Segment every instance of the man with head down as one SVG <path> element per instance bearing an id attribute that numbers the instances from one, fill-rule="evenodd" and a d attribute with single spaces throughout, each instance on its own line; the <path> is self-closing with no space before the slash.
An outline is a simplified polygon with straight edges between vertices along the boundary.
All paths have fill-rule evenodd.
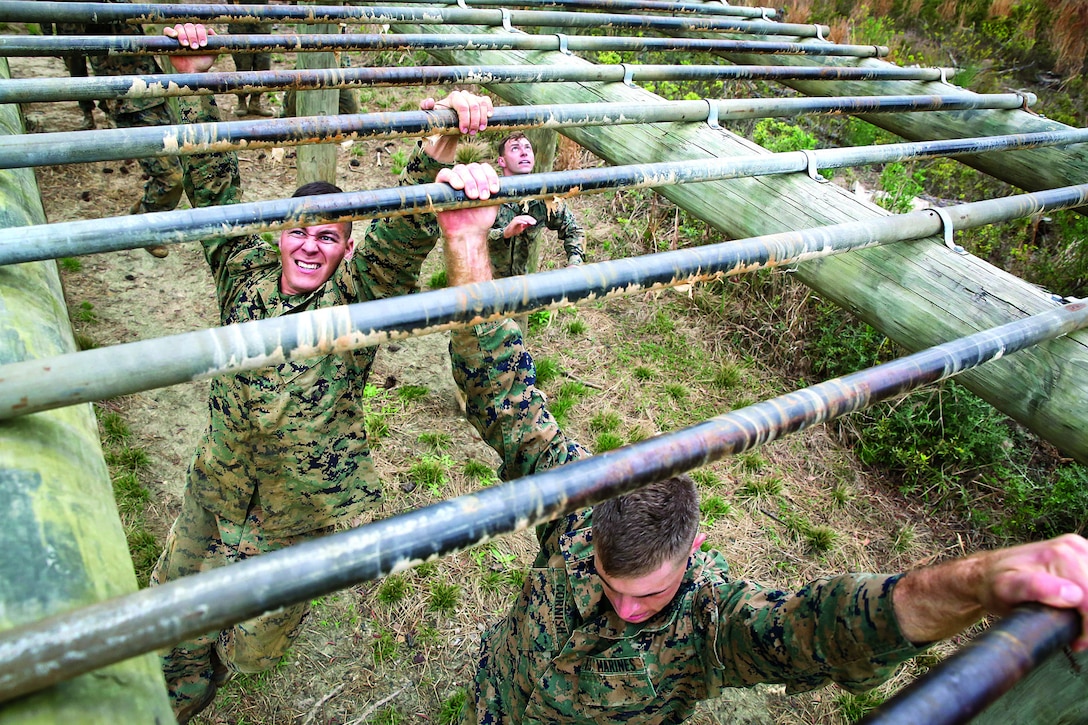
<path id="1" fill-rule="evenodd" d="M 477 673 L 466 704 L 465 722 L 495 725 L 502 723 L 679 723 L 691 716 L 698 701 L 718 696 L 724 688 L 774 682 L 794 693 L 836 682 L 851 690 L 868 689 L 890 676 L 896 667 L 933 643 L 955 635 L 987 614 L 1003 614 L 1019 603 L 1036 602 L 1088 614 L 1088 541 L 1075 535 L 967 556 L 903 574 L 848 574 L 816 580 L 790 593 L 729 576 L 728 565 L 717 551 L 702 551 L 697 490 L 691 478 L 683 474 L 537 527 L 540 549 L 511 613 L 484 632 Z M 508 480 L 564 464 L 589 454 L 559 429 L 535 383 L 535 368 L 517 326 L 507 319 L 453 332 L 451 348 L 455 377 L 465 394 L 467 418 L 502 458 L 501 477 Z M 482 212 L 479 218 L 438 215 L 446 244 L 467 261 L 448 277 L 452 285 L 490 280 L 486 232 L 494 217 Z M 456 184 L 484 173 L 474 167 L 457 167 L 439 176 Z M 1088 649 L 1088 630 L 1083 630 L 1074 649 Z"/>
<path id="2" fill-rule="evenodd" d="M 180 512 L 152 576 L 152 584 L 159 584 L 326 534 L 374 506 L 382 496 L 381 486 L 369 455 L 362 396 L 377 350 L 372 346 L 219 377 L 212 380 L 209 403 L 210 422 L 190 466 Z M 203 242 L 205 256 L 213 273 L 223 326 L 414 292 L 420 267 L 439 235 L 432 215 L 383 219 L 368 225 L 357 246 L 350 222 L 317 224 L 283 230 L 276 245 L 256 237 L 214 238 Z M 275 665 L 293 641 L 308 607 L 301 603 L 177 645 L 163 656 L 169 696 L 180 724 L 211 703 L 217 688 L 232 671 L 259 672 Z M 440 168 L 454 160 L 458 136 L 435 136 L 422 143 L 408 163 L 409 182 L 432 181 Z M 456 110 L 463 134 L 484 131 L 493 106 L 488 98 L 457 91 L 439 101 L 425 99 L 422 109 L 446 108 Z M 185 24 L 163 30 L 185 47 L 206 46 L 208 31 L 201 25 Z M 175 65 L 183 72 L 201 72 L 210 68 L 212 56 L 176 56 Z M 340 192 L 334 185 L 319 182 L 299 188 L 295 197 Z M 236 163 L 233 153 L 222 156 Z"/>

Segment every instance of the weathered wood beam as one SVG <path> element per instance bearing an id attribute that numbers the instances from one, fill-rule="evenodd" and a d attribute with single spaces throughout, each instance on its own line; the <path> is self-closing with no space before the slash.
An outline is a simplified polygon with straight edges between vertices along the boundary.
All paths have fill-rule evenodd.
<path id="1" fill-rule="evenodd" d="M 87 604 L 137 591 L 137 583 L 99 443 L 97 426 L 91 405 L 80 405 L 0 423 L 0 545 L 0 630 L 8 630 Z M 0 707 L 0 723 L 165 723 L 173 720 L 157 655 L 149 654 L 59 684 Z M 0 267 L 0 362 L 7 363 L 74 352 L 75 345 L 55 261 Z M 0 171 L 0 229 L 46 222 L 34 174 L 31 169 Z M 0 135 L 25 133 L 16 105 L 0 105 Z M 7 61 L 0 58 L 0 77 L 10 77 Z"/>
<path id="2" fill-rule="evenodd" d="M 798 279 L 910 350 L 917 350 L 1048 309 L 1058 304 L 1051 295 L 974 257 L 957 255 L 938 237 L 799 264 L 796 271 Z M 960 377 L 961 382 L 990 403 L 1080 461 L 1088 464 L 1088 337 L 1082 331 Z M 887 213 L 838 187 L 800 174 L 663 187 L 658 192 L 733 238 L 807 228 L 883 215 Z M 700 124 L 656 124 L 652 126 L 622 126 L 564 129 L 563 133 L 612 164 L 624 164 L 745 155 L 763 150 L 744 138 Z M 491 92 L 513 104 L 574 103 L 612 101 L 659 103 L 660 97 L 619 83 L 559 83 L 555 84 L 507 84 L 488 87 Z M 487 52 L 432 50 L 433 55 L 448 64 L 493 63 L 581 64 L 587 61 L 554 52 L 491 51 Z M 1020 111 L 980 111 L 954 115 L 977 120 L 974 130 L 998 127 L 1000 120 Z M 394 26 L 395 32 L 419 32 L 418 26 Z M 446 27 L 450 32 L 467 32 L 471 29 Z M 1024 150 L 1006 156 L 1036 153 Z"/>
<path id="3" fill-rule="evenodd" d="M 296 186 L 318 181 L 336 184 L 336 160 L 337 146 L 333 144 L 301 146 L 297 152 L 296 175 Z M 299 91 L 297 95 L 297 111 L 299 117 L 326 117 L 336 115 L 338 111 L 339 97 L 342 91 L 335 89 Z M 296 59 L 296 66 L 298 70 L 339 68 L 338 57 L 333 51 L 315 53 L 298 53 Z M 313 29 L 319 33 L 335 33 L 338 27 L 334 25 L 318 25 Z M 324 4 L 333 5 L 341 5 L 343 0 L 323 0 Z M 304 2 L 303 5 L 314 3 Z"/>
<path id="4" fill-rule="evenodd" d="M 859 114 L 860 118 L 909 140 L 930 140 L 1044 131 L 1067 130 L 1069 126 L 1027 111 L 1000 113 L 958 111 L 916 115 L 906 114 L 883 115 Z M 1088 145 L 1070 149 L 1054 149 L 1008 154 L 985 154 L 958 158 L 964 163 L 1019 188 L 1030 191 L 1078 184 L 1088 181 Z M 782 80 L 783 84 L 809 96 L 850 95 L 916 95 L 945 94 L 958 91 L 968 95 L 977 95 L 968 90 L 948 83 L 927 81 L 849 81 L 830 83 L 824 81 Z M 878 70 L 896 68 L 894 64 L 873 58 L 822 58 L 816 64 L 803 55 L 756 55 L 740 52 L 713 52 L 718 56 L 737 64 L 754 63 L 794 67 L 820 66 L 861 68 Z M 718 33 L 710 35 L 698 33 L 668 32 L 669 36 L 692 39 L 737 37 Z M 750 40 L 782 40 L 773 36 L 746 36 Z M 821 41 L 798 39 L 804 45 L 821 45 Z"/>

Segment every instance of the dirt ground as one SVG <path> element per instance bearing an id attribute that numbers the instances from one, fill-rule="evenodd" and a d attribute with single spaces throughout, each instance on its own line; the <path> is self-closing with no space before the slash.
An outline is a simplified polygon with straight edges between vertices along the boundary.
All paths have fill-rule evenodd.
<path id="1" fill-rule="evenodd" d="M 536 542 L 525 532 L 402 575 L 403 597 L 372 581 L 318 600 L 296 645 L 273 672 L 231 680 L 199 724 L 419 723 L 449 722 L 450 698 L 471 679 L 481 630 L 507 608 L 517 584 L 511 573 L 530 560 Z M 729 504 L 704 522 L 713 542 L 732 561 L 737 574 L 791 587 L 818 575 L 841 570 L 895 570 L 963 546 L 956 533 L 872 482 L 822 427 L 768 446 L 757 456 L 717 463 L 705 469 L 706 495 L 721 495 Z M 692 388 L 691 398 L 719 413 L 785 391 L 769 370 L 726 343 L 733 332 L 702 311 L 700 294 L 666 292 L 606 301 L 558 314 L 529 338 L 536 355 L 556 359 L 568 374 L 546 391 L 552 396 L 569 380 L 586 382 L 589 391 L 569 413 L 574 436 L 592 444 L 597 434 L 589 423 L 600 413 L 615 412 L 629 441 L 682 424 L 667 364 L 621 356 L 624 346 L 653 328 L 663 311 L 678 321 L 662 334 L 681 340 L 699 364 L 735 362 L 743 377 L 738 390 L 716 390 L 694 375 L 679 381 Z M 436 334 L 383 347 L 370 381 L 382 387 L 374 404 L 389 426 L 375 446 L 375 457 L 388 495 L 375 517 L 386 517 L 480 486 L 463 472 L 466 461 L 498 462 L 460 416 L 448 368 L 447 335 Z M 197 244 L 174 245 L 166 259 L 158 260 L 139 250 L 83 257 L 80 270 L 63 272 L 67 300 L 78 332 L 104 345 L 163 336 L 217 325 L 212 282 Z M 176 513 L 188 463 L 206 422 L 207 381 L 134 394 L 117 403 L 151 460 L 149 524 L 161 542 Z M 139 195 L 142 179 L 134 161 L 40 168 L 37 178 L 50 222 L 122 215 Z M 756 696 L 771 703 L 763 714 L 739 715 L 733 703 L 746 696 L 739 692 L 700 709 L 693 722 L 838 722 L 836 689 L 787 698 L 773 687 Z M 296 184 L 292 150 L 241 152 L 240 156 L 246 201 L 288 197 Z M 339 149 L 338 183 L 347 190 L 393 186 L 388 153 L 411 142 L 373 142 Z M 619 250 L 613 198 L 589 197 L 572 202 L 589 233 L 588 250 L 592 261 L 604 260 Z M 816 553 L 783 526 L 783 504 L 835 530 L 836 546 Z M 75 130 L 81 117 L 75 103 L 27 106 L 25 113 L 40 131 Z M 64 75 L 63 65 L 56 59 L 11 59 L 15 77 Z M 446 473 L 445 481 L 430 487 L 412 484 L 411 467 L 421 461 L 436 461 Z M 776 499 L 732 495 L 765 484 L 782 488 Z M 395 392 L 406 385 L 427 387 L 427 396 L 406 403 Z M 380 88 L 373 93 L 396 109 L 406 97 Z M 642 364 L 661 374 L 635 381 L 630 371 Z M 438 606 L 439 593 L 456 591 L 455 606 Z M 560 249 L 548 249 L 543 266 L 560 264 Z M 436 255 L 424 267 L 423 281 L 442 264 Z M 219 104 L 229 113 L 235 99 L 224 95 Z"/>

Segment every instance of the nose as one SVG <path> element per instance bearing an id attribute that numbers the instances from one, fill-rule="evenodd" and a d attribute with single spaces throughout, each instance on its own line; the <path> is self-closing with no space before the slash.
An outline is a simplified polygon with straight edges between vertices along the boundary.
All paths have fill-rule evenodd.
<path id="1" fill-rule="evenodd" d="M 637 618 L 642 612 L 642 608 L 636 599 L 620 595 L 616 597 L 613 603 L 618 615 L 623 619 L 627 620 Z"/>

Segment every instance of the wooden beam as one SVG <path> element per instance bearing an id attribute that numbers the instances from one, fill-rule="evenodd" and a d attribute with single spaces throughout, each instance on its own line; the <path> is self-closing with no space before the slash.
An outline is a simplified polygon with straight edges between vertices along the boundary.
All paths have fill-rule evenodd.
<path id="1" fill-rule="evenodd" d="M 957 255 L 937 238 L 856 252 L 797 265 L 797 279 L 878 329 L 912 352 L 1051 308 L 1058 303 L 1049 294 L 974 257 Z M 1083 463 L 1088 463 L 1088 335 L 1080 332 L 991 364 L 957 378 L 978 395 Z M 834 185 L 798 174 L 664 187 L 658 192 L 734 239 L 867 218 L 888 213 Z M 760 146 L 733 134 L 698 123 L 563 129 L 566 135 L 614 165 L 742 155 L 761 152 Z M 496 84 L 488 90 L 512 104 L 574 103 L 608 101 L 655 103 L 663 100 L 647 91 L 617 83 Z M 556 52 L 486 51 L 487 63 L 582 64 L 586 61 Z M 996 131 L 1007 111 L 964 113 L 963 136 Z M 479 63 L 485 58 L 480 52 L 433 50 L 432 55 L 449 64 Z M 396 32 L 419 32 L 419 26 L 393 26 Z M 447 32 L 472 32 L 472 28 L 443 26 Z M 933 114 L 902 114 L 927 118 Z M 438 32 L 426 25 L 424 32 Z"/>
<path id="2" fill-rule="evenodd" d="M 862 119 L 909 140 L 930 140 L 1044 131 L 1067 130 L 1068 126 L 1027 110 L 1001 112 L 975 111 L 858 115 Z M 985 154 L 958 158 L 964 163 L 1019 188 L 1030 191 L 1080 184 L 1088 181 L 1088 144 L 1064 149 L 1042 149 L 1012 153 Z M 914 95 L 945 94 L 955 91 L 975 96 L 971 91 L 952 84 L 932 81 L 849 81 L 837 82 L 798 80 L 784 80 L 783 84 L 809 96 L 868 95 Z M 816 60 L 804 55 L 758 55 L 747 53 L 714 52 L 732 63 L 798 67 L 815 66 L 891 69 L 899 67 L 874 58 L 823 57 Z M 751 40 L 771 40 L 768 36 L 743 36 L 720 34 L 669 32 L 669 36 L 687 38 L 743 38 Z M 802 40 L 803 44 L 821 44 L 814 40 Z"/>
<path id="3" fill-rule="evenodd" d="M 296 182 L 298 187 L 318 180 L 336 184 L 336 164 L 337 144 L 318 144 L 298 147 L 296 162 Z M 338 113 L 339 96 L 342 91 L 335 89 L 300 91 L 296 94 L 298 117 L 315 116 L 332 116 Z M 317 53 L 297 53 L 296 68 L 300 70 L 328 68 L 339 68 L 336 52 L 319 52 Z M 313 25 L 313 33 L 338 33 L 339 29 L 337 25 Z M 323 0 L 321 5 L 342 5 L 344 0 Z M 298 4 L 317 4 L 312 1 Z"/>
<path id="4" fill-rule="evenodd" d="M 0 425 L 0 539 L 0 630 L 12 629 L 83 605 L 137 591 L 137 583 L 99 442 L 96 418 L 89 404 L 26 416 Z M 74 679 L 0 706 L 0 723 L 131 723 L 174 722 L 157 655 L 147 654 Z M 0 267 L 0 358 L 4 363 L 48 357 L 76 350 L 56 264 L 52 261 Z M 45 223 L 45 216 L 32 169 L 0 171 L 0 228 Z M 17 105 L 1 105 L 0 134 L 25 134 Z M 0 59 L 0 78 L 11 77 L 6 59 Z"/>

